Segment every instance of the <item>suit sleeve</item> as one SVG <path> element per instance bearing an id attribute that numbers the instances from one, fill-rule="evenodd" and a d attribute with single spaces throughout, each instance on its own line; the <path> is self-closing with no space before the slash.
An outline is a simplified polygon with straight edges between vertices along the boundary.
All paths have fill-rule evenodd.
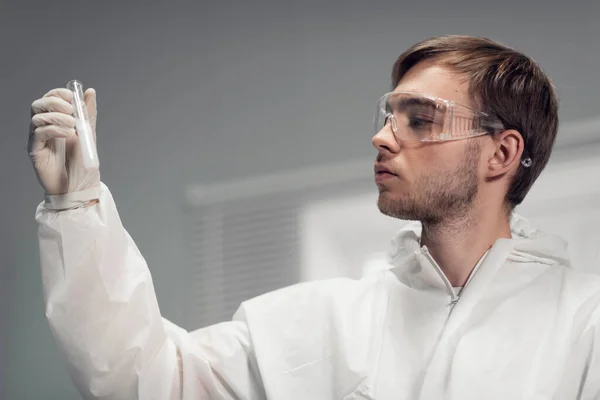
<path id="1" fill-rule="evenodd" d="M 265 397 L 245 318 L 204 328 L 191 333 L 162 318 L 148 267 L 134 242 L 122 225 L 113 199 L 107 187 L 101 183 L 99 203 L 90 207 L 58 212 L 46 208 L 42 202 L 36 211 L 46 316 L 58 346 L 66 362 L 72 380 L 85 399 L 258 399 Z"/>

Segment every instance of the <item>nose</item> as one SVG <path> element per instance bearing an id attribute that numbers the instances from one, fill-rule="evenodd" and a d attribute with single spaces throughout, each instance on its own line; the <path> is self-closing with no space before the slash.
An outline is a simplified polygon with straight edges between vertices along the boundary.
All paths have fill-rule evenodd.
<path id="1" fill-rule="evenodd" d="M 386 124 L 382 129 L 373 136 L 372 141 L 373 146 L 377 149 L 380 153 L 386 151 L 392 153 L 398 153 L 400 150 L 400 145 L 393 132 L 390 124 Z"/>

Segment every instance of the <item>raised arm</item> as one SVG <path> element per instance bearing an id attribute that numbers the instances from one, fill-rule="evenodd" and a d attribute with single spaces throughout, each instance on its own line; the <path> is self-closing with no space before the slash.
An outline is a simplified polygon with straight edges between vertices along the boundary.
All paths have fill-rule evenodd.
<path id="1" fill-rule="evenodd" d="M 39 224 L 39 244 L 47 318 L 75 385 L 84 397 L 90 399 L 262 399 L 264 395 L 245 320 L 223 323 L 190 333 L 162 318 L 147 265 L 132 239 L 122 225 L 113 199 L 107 187 L 99 181 L 99 171 L 86 171 L 81 165 L 73 146 L 77 139 L 73 128 L 68 91 L 56 89 L 33 104 L 29 151 L 39 180 L 46 193 L 45 201 L 37 207 L 36 218 Z M 91 118 L 95 119 L 95 92 L 88 91 L 85 98 Z M 67 148 L 57 145 L 55 138 L 65 138 Z M 59 151 L 67 155 L 61 161 Z"/>

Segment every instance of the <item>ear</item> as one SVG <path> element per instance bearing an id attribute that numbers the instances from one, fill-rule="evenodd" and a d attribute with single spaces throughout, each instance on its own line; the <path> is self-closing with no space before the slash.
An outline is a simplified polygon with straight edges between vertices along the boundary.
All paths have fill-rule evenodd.
<path id="1" fill-rule="evenodd" d="M 524 148 L 524 142 L 520 133 L 515 130 L 507 130 L 503 132 L 492 136 L 494 148 L 492 153 L 489 158 L 487 172 L 489 178 L 493 178 L 498 177 L 512 171 L 516 171 L 520 163 Z"/>

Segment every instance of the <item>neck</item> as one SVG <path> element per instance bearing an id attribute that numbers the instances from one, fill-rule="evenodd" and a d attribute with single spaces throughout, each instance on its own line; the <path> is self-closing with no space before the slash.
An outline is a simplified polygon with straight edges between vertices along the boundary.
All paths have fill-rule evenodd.
<path id="1" fill-rule="evenodd" d="M 498 238 L 511 238 L 509 219 L 503 212 L 491 213 L 480 208 L 469 209 L 469 214 L 448 218 L 441 222 L 434 224 L 423 222 L 421 245 L 426 246 L 454 288 L 464 286 L 474 268 L 486 251 L 490 249 Z"/>

